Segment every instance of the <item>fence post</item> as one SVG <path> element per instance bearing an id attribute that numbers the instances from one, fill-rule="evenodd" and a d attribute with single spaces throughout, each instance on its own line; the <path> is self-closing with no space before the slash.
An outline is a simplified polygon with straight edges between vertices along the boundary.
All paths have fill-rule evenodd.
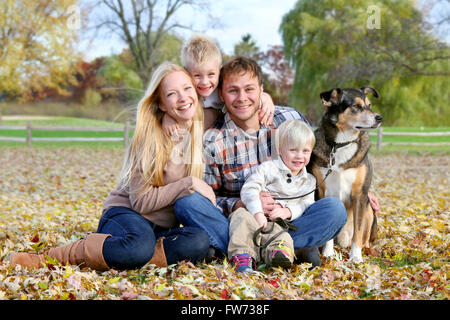
<path id="1" fill-rule="evenodd" d="M 32 132 L 31 121 L 28 121 L 27 124 L 27 136 L 26 140 L 28 148 L 31 148 L 32 144 Z"/>
<path id="2" fill-rule="evenodd" d="M 381 125 L 378 129 L 377 138 L 377 151 L 380 151 L 382 147 L 382 130 L 383 132 Z"/>
<path id="3" fill-rule="evenodd" d="M 129 144 L 129 135 L 130 125 L 129 121 L 126 121 L 124 129 L 124 145 L 125 149 L 127 149 Z"/>

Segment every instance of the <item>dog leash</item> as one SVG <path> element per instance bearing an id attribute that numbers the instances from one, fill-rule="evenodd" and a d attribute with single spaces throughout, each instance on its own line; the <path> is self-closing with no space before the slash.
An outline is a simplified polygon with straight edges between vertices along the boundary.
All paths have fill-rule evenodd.
<path id="1" fill-rule="evenodd" d="M 270 230 L 264 230 L 264 227 L 261 227 L 256 230 L 253 236 L 253 241 L 254 245 L 262 250 L 265 248 L 272 242 L 281 234 L 290 230 L 297 231 L 298 227 L 283 219 L 279 217 L 272 221 L 272 222 Z M 258 244 L 257 237 L 258 239 L 259 234 L 266 234 L 272 232 L 274 227 L 275 223 L 279 224 L 282 228 L 282 230 L 281 230 L 274 235 L 263 244 Z"/>

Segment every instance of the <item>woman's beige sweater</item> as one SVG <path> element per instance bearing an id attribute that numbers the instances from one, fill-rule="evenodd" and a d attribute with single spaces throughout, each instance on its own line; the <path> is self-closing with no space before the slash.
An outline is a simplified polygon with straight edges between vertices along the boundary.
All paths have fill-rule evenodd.
<path id="1" fill-rule="evenodd" d="M 160 187 L 152 187 L 146 194 L 139 194 L 139 190 L 143 183 L 142 178 L 136 177 L 131 180 L 128 187 L 122 188 L 121 182 L 113 192 L 112 190 L 106 199 L 103 206 L 103 213 L 113 207 L 120 206 L 127 207 L 135 211 L 157 225 L 167 228 L 171 228 L 179 226 L 174 213 L 173 206 L 176 200 L 183 197 L 194 193 L 192 177 L 186 177 L 186 165 L 169 161 L 164 169 L 164 185 Z"/>

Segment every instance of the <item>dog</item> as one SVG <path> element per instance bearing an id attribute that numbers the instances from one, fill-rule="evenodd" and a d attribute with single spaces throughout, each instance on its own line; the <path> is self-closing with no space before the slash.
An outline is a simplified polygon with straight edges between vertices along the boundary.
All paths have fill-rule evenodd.
<path id="1" fill-rule="evenodd" d="M 371 110 L 371 103 L 367 96 L 368 92 L 378 99 L 378 92 L 372 87 L 366 86 L 359 89 L 347 88 L 343 89 L 337 88 L 321 93 L 320 97 L 325 110 L 319 126 L 315 131 L 316 143 L 312 153 L 309 171 L 316 177 L 318 185 L 325 178 L 324 182 L 319 185 L 316 194 L 316 199 L 327 197 L 339 197 L 345 205 L 347 212 L 347 222 L 336 238 L 339 245 L 344 248 L 351 246 L 349 259 L 358 263 L 362 262 L 362 247 L 368 247 L 375 242 L 377 235 L 377 220 L 369 202 L 368 193 L 371 184 L 372 174 L 372 166 L 368 156 L 368 152 L 370 148 L 370 138 L 367 130 L 378 128 L 382 121 L 382 116 Z M 326 258 L 334 255 L 333 238 L 324 245 L 322 253 Z"/>

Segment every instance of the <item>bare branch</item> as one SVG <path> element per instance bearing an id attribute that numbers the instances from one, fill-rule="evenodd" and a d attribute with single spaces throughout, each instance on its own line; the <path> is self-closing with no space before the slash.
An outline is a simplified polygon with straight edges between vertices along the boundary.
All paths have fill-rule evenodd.
<path id="1" fill-rule="evenodd" d="M 107 27 L 112 32 L 119 34 L 120 38 L 127 44 L 134 61 L 140 77 L 146 83 L 155 65 L 155 59 L 157 56 L 159 46 L 166 35 L 171 33 L 174 29 L 188 29 L 192 30 L 192 26 L 173 21 L 176 13 L 184 6 L 196 7 L 202 4 L 202 9 L 206 9 L 208 0 L 133 0 L 129 1 L 117 0 L 98 0 L 106 12 L 110 12 L 112 16 L 103 19 L 95 26 L 97 29 Z M 157 17 L 157 12 L 162 15 Z"/>

